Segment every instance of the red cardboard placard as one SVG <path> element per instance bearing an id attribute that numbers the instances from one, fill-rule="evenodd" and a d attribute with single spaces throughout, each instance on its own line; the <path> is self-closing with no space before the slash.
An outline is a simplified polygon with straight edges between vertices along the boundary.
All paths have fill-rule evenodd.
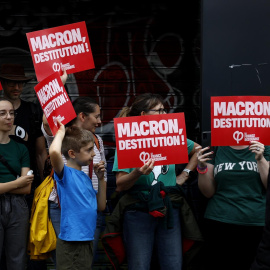
<path id="1" fill-rule="evenodd" d="M 58 71 L 61 76 L 63 68 L 65 68 L 68 74 L 95 68 L 91 49 L 86 26 L 85 22 L 80 22 L 71 24 L 28 33 L 26 34 L 38 82 L 41 81 L 53 73 Z"/>
<path id="2" fill-rule="evenodd" d="M 222 97 L 211 97 L 211 145 L 214 146 L 247 145 L 251 141 L 259 141 L 267 145 L 270 144 L 269 128 L 270 126 L 270 96 L 224 96 Z"/>
<path id="3" fill-rule="evenodd" d="M 53 135 L 55 135 L 58 129 L 57 122 L 57 118 L 62 124 L 66 124 L 76 117 L 76 113 L 75 112 L 72 104 L 67 94 L 60 77 L 57 72 L 52 74 L 45 79 L 34 87 L 38 98 Z"/>
<path id="4" fill-rule="evenodd" d="M 0 83 L 0 91 L 3 90 L 1 82 Z"/>
<path id="5" fill-rule="evenodd" d="M 146 163 L 149 158 L 155 159 L 155 165 L 164 165 L 186 163 L 188 162 L 188 156 L 186 132 L 184 113 L 174 113 L 170 114 L 150 115 L 131 117 L 115 118 L 114 123 L 118 161 L 118 169 L 140 167 Z"/>

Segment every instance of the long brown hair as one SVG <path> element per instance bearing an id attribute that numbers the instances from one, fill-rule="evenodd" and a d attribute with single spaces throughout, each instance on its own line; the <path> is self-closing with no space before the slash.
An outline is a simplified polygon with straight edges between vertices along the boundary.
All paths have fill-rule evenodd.
<path id="1" fill-rule="evenodd" d="M 162 97 L 159 94 L 145 93 L 136 97 L 133 103 L 130 107 L 124 107 L 121 111 L 119 117 L 134 116 L 140 116 L 142 111 L 147 112 L 159 104 L 160 104 L 164 105 L 164 101 Z"/>

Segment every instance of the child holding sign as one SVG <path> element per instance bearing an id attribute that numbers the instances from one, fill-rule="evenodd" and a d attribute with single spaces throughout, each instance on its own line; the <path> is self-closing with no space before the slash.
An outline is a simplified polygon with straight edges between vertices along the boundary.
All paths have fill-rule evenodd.
<path id="1" fill-rule="evenodd" d="M 57 189 L 61 207 L 61 222 L 60 233 L 58 237 L 56 250 L 57 262 L 57 269 L 60 270 L 69 267 L 84 269 L 91 269 L 93 256 L 92 243 L 96 226 L 97 210 L 104 211 L 106 204 L 106 184 L 104 180 L 104 174 L 105 170 L 104 161 L 94 164 L 94 169 L 99 181 L 99 190 L 97 194 L 93 187 L 91 180 L 85 173 L 80 170 L 82 166 L 90 165 L 95 155 L 94 148 L 94 140 L 91 132 L 74 126 L 68 127 L 66 131 L 64 125 L 58 121 L 60 127 L 49 149 L 51 162 L 55 172 L 54 177 L 57 182 Z M 67 165 L 64 165 L 61 152 L 67 160 Z"/>

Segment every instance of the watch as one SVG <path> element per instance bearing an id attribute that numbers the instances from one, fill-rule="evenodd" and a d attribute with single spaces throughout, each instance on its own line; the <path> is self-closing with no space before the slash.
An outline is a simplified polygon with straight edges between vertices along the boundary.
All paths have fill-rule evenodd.
<path id="1" fill-rule="evenodd" d="M 190 177 L 194 177 L 195 175 L 195 173 L 191 170 L 186 168 L 182 170 L 185 171 L 188 175 Z"/>

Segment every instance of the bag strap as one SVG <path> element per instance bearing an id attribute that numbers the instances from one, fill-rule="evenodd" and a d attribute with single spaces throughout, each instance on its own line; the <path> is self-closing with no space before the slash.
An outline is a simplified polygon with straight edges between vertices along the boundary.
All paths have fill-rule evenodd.
<path id="1" fill-rule="evenodd" d="M 94 134 L 96 133 L 93 133 L 94 137 L 94 142 L 98 150 L 100 151 L 100 146 L 99 141 L 96 135 Z M 89 175 L 90 179 L 92 179 L 93 167 L 93 159 L 89 166 Z"/>
<path id="2" fill-rule="evenodd" d="M 17 179 L 18 174 L 17 173 L 8 163 L 5 158 L 1 155 L 0 156 L 0 162 L 2 162 L 10 171 Z"/>
<path id="3" fill-rule="evenodd" d="M 94 142 L 98 150 L 100 151 L 100 146 L 99 141 L 96 135 L 94 134 L 96 133 L 93 133 L 94 137 Z"/>

